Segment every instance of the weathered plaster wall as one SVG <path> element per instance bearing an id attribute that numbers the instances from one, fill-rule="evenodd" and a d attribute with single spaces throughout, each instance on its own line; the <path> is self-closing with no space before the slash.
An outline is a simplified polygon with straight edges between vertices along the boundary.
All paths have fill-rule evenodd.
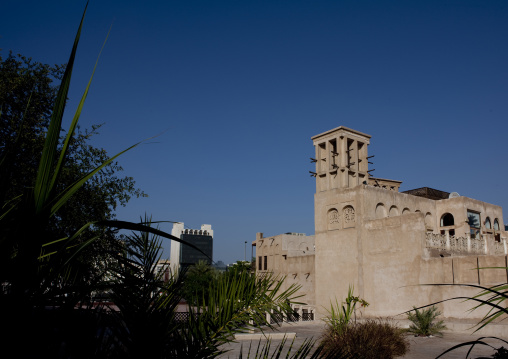
<path id="1" fill-rule="evenodd" d="M 421 306 L 459 295 L 474 295 L 479 291 L 467 288 L 432 286 L 423 286 L 419 284 L 432 284 L 453 283 L 490 285 L 507 281 L 507 270 L 473 269 L 479 267 L 506 266 L 506 256 L 462 254 L 430 250 L 426 246 L 426 236 L 428 232 L 440 233 L 440 218 L 445 213 L 454 213 L 457 231 L 464 228 L 464 236 L 469 230 L 466 213 L 468 209 L 482 213 L 482 223 L 488 214 L 493 223 L 494 218 L 502 218 L 501 207 L 464 197 L 459 197 L 441 201 L 437 201 L 365 185 L 360 185 L 353 188 L 337 189 L 315 193 L 316 255 L 316 302 L 318 314 L 324 315 L 332 300 L 344 300 L 349 286 L 354 285 L 355 293 L 372 304 L 364 311 L 367 316 L 394 316 L 409 310 L 414 306 Z M 456 318 L 466 318 L 465 310 L 471 308 L 471 303 L 458 303 L 454 301 L 444 303 L 439 306 L 445 316 Z M 343 210 L 352 206 L 355 214 L 354 222 L 346 223 Z M 481 318 L 483 314 L 479 311 L 466 314 L 470 318 Z M 494 241 L 493 236 L 483 230 L 485 240 Z M 497 231 L 505 237 L 507 232 Z M 386 211 L 378 210 L 381 204 Z"/>
<path id="2" fill-rule="evenodd" d="M 303 296 L 297 300 L 304 303 L 313 308 L 315 305 L 315 248 L 314 236 L 310 236 L 290 234 L 283 234 L 264 238 L 261 233 L 258 233 L 257 238 L 252 244 L 256 246 L 256 274 L 261 275 L 268 273 L 272 274 L 279 278 L 285 278 L 281 290 L 286 290 L 292 285 L 301 286 L 297 294 Z M 267 266 L 265 267 L 265 256 Z"/>
<path id="3" fill-rule="evenodd" d="M 371 304 L 366 311 L 366 315 L 379 316 L 392 316 L 400 313 L 413 305 L 418 305 L 422 297 L 421 289 L 409 285 L 419 283 L 420 271 L 420 256 L 424 239 L 424 220 L 421 214 L 413 213 L 405 216 L 392 217 L 367 221 L 362 228 L 362 234 L 360 239 L 363 243 L 363 297 Z"/>

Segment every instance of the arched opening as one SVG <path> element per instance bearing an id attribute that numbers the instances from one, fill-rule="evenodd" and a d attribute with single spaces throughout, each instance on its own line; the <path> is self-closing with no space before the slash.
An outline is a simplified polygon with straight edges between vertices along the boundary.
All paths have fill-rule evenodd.
<path id="1" fill-rule="evenodd" d="M 449 213 L 444 213 L 446 214 L 442 215 L 440 222 L 441 227 L 454 225 L 454 219 L 453 215 Z"/>
<path id="2" fill-rule="evenodd" d="M 339 229 L 340 227 L 340 215 L 337 209 L 336 208 L 333 208 L 329 209 L 327 214 L 328 222 L 328 229 L 332 230 L 333 229 Z"/>
<path id="3" fill-rule="evenodd" d="M 494 230 L 499 230 L 499 228 L 500 228 L 498 219 L 496 218 L 494 221 Z"/>
<path id="4" fill-rule="evenodd" d="M 349 205 L 343 208 L 343 214 L 344 224 L 344 228 L 353 227 L 355 224 L 355 211 L 353 207 Z"/>
<path id="5" fill-rule="evenodd" d="M 485 228 L 488 229 L 492 229 L 492 227 L 491 222 L 489 217 L 486 217 L 485 222 Z"/>
<path id="6" fill-rule="evenodd" d="M 375 214 L 376 214 L 376 218 L 378 219 L 387 217 L 387 212 L 385 207 L 383 203 L 378 203 L 376 207 Z"/>
<path id="7" fill-rule="evenodd" d="M 424 219 L 426 228 L 433 228 L 432 214 L 429 212 L 427 212 Z"/>
<path id="8" fill-rule="evenodd" d="M 399 211 L 397 207 L 395 206 L 391 206 L 389 212 L 389 216 L 392 217 L 399 216 Z"/>
<path id="9" fill-rule="evenodd" d="M 403 215 L 406 214 L 410 213 L 410 209 L 406 207 L 406 208 L 403 209 L 402 213 Z"/>

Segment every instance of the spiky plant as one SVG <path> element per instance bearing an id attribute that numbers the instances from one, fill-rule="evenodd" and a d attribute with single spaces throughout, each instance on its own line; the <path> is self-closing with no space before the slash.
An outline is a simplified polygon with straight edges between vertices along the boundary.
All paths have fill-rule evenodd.
<path id="1" fill-rule="evenodd" d="M 86 302 L 87 298 L 96 288 L 102 275 L 84 261 L 78 260 L 98 237 L 84 237 L 85 230 L 90 226 L 101 225 L 117 228 L 151 231 L 176 241 L 184 242 L 166 233 L 142 225 L 119 221 L 103 221 L 99 223 L 77 223 L 78 230 L 67 237 L 55 238 L 49 228 L 51 221 L 86 182 L 122 154 L 138 145 L 134 145 L 106 160 L 79 178 L 69 186 L 60 191 L 59 184 L 65 171 L 69 148 L 97 66 L 97 62 L 74 115 L 64 140 L 60 147 L 63 116 L 68 94 L 77 49 L 86 12 L 85 8 L 55 101 L 36 175 L 33 180 L 34 186 L 13 198 L 7 198 L 8 188 L 0 187 L 0 197 L 3 201 L 0 205 L 0 282 L 2 286 L 0 293 L 0 315 L 2 323 L 0 336 L 5 344 L 27 353 L 17 353 L 22 357 L 52 356 L 65 351 L 61 346 L 68 348 L 73 339 L 68 336 L 77 320 L 84 315 L 91 328 L 82 338 L 88 337 L 93 341 L 95 337 L 94 312 L 78 313 L 73 308 L 79 303 Z M 0 157 L 0 175 L 7 171 L 8 157 L 17 150 L 15 141 L 14 148 L 3 148 Z M 27 323 L 29 323 L 32 345 L 26 347 Z M 51 313 L 47 308 L 54 308 Z"/>
<path id="2" fill-rule="evenodd" d="M 412 323 L 407 331 L 412 334 L 416 336 L 442 336 L 442 331 L 447 329 L 443 320 L 437 320 L 437 317 L 441 315 L 436 306 L 431 306 L 431 307 L 419 309 L 413 306 L 414 310 L 407 313 L 407 317 Z"/>
<path id="3" fill-rule="evenodd" d="M 344 302 L 340 303 L 336 300 L 335 304 L 331 303 L 329 311 L 327 308 L 328 315 L 323 320 L 325 322 L 330 333 L 334 333 L 338 335 L 342 334 L 350 323 L 354 316 L 356 323 L 356 306 L 359 302 L 362 307 L 367 307 L 370 303 L 353 294 L 354 290 L 354 286 L 350 285 L 348 290 L 348 294 Z"/>

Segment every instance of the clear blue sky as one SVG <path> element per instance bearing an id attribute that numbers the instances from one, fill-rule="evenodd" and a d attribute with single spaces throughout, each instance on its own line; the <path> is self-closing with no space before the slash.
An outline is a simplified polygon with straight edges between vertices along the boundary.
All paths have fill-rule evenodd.
<path id="1" fill-rule="evenodd" d="M 237 1 L 91 1 L 85 21 L 67 114 L 68 123 L 93 67 L 94 62 L 111 23 L 113 29 L 102 56 L 82 117 L 81 126 L 106 123 L 95 142 L 112 154 L 140 140 L 166 131 L 151 143 L 141 146 L 120 158 L 125 170 L 150 197 L 133 200 L 118 212 L 118 219 L 136 220 L 146 212 L 158 220 L 182 221 L 191 228 L 211 223 L 215 232 L 214 258 L 227 263 L 244 258 L 244 241 L 254 241 L 256 231 L 271 235 L 289 232 L 314 233 L 313 202 L 315 183 L 307 172 L 314 169 L 308 159 L 315 154 L 309 137 L 341 125 L 373 135 L 368 153 L 375 155 L 374 176 L 404 181 L 400 190 L 429 186 L 503 206 L 508 211 L 507 170 L 508 90 L 508 1 L 449 1 L 338 1 Z M 44 63 L 66 63 L 85 1 L 35 1 L 5 0 L 0 7 L 0 45 L 2 57 L 12 50 Z"/>

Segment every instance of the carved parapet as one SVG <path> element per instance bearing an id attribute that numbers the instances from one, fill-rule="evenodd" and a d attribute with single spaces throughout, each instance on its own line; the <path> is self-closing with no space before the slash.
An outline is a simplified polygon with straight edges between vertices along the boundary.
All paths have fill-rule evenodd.
<path id="1" fill-rule="evenodd" d="M 502 241 L 490 241 L 483 237 L 479 238 L 458 237 L 452 236 L 447 236 L 443 234 L 436 234 L 430 232 L 426 234 L 426 248 L 455 253 L 461 255 L 473 254 L 476 255 L 503 255 L 508 254 L 504 238 Z M 449 243 L 447 248 L 447 238 Z"/>
<path id="2" fill-rule="evenodd" d="M 471 238 L 471 248 L 470 252 L 472 253 L 479 254 L 485 254 L 485 243 L 484 239 L 480 238 Z"/>
<path id="3" fill-rule="evenodd" d="M 502 242 L 494 241 L 493 249 L 493 253 L 491 254 L 499 255 L 503 255 L 505 254 L 504 243 Z"/>
<path id="4" fill-rule="evenodd" d="M 443 234 L 436 234 L 430 232 L 426 234 L 426 248 L 434 249 L 460 254 L 474 253 L 475 254 L 485 254 L 485 241 L 482 239 L 470 239 L 471 247 L 472 248 L 468 249 L 468 243 L 469 239 L 467 237 L 463 237 L 447 236 Z"/>
<path id="5" fill-rule="evenodd" d="M 437 234 L 429 232 L 426 236 L 426 247 L 429 248 L 437 249 L 442 250 L 446 250 L 446 244 L 447 240 L 445 235 Z"/>
<path id="6" fill-rule="evenodd" d="M 450 238 L 451 244 L 451 252 L 467 253 L 468 251 L 468 238 L 466 237 L 457 237 L 453 236 Z"/>

